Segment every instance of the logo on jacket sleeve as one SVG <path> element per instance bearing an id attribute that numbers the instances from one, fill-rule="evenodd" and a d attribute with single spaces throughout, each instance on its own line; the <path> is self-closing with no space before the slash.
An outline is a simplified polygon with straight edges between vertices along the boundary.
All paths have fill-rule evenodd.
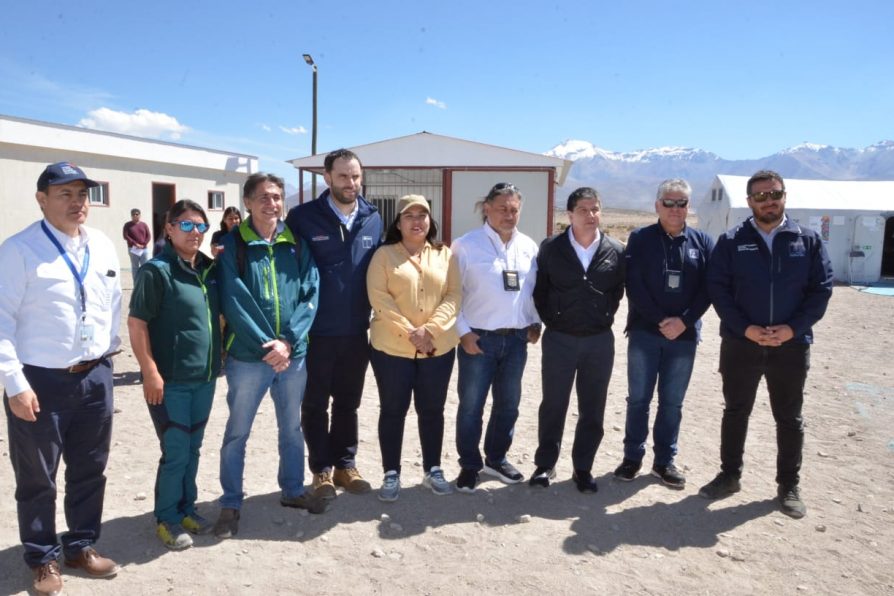
<path id="1" fill-rule="evenodd" d="M 373 242 L 373 237 L 369 236 L 362 236 L 361 238 L 362 248 L 366 249 L 370 249 L 373 248 L 374 243 Z"/>

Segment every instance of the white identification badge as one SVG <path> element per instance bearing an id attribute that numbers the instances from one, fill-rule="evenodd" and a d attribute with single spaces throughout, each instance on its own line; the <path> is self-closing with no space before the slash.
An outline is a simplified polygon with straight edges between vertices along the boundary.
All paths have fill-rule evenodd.
<path id="1" fill-rule="evenodd" d="M 82 320 L 79 326 L 79 334 L 80 342 L 82 347 L 87 347 L 93 344 L 94 336 L 94 325 L 88 324 Z"/>

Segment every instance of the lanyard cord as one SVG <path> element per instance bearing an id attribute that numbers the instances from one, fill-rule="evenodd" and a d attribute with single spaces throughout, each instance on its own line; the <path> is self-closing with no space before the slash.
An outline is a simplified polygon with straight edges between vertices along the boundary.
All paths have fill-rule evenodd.
<path id="1" fill-rule="evenodd" d="M 72 274 L 78 287 L 81 307 L 82 320 L 86 318 L 86 295 L 84 283 L 89 266 L 90 258 L 89 243 L 85 248 L 85 254 L 80 272 L 78 272 L 65 250 L 48 228 L 45 221 L 41 221 L 41 226 L 46 236 L 48 237 L 64 260 Z"/>

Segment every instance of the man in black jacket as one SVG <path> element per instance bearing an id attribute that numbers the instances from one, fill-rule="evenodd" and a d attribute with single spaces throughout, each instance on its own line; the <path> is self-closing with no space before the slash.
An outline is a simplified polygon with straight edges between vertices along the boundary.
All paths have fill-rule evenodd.
<path id="1" fill-rule="evenodd" d="M 572 452 L 575 485 L 582 492 L 597 492 L 597 484 L 591 473 L 592 464 L 603 436 L 603 422 L 607 392 L 614 360 L 614 339 L 611 326 L 623 294 L 625 265 L 622 244 L 599 231 L 601 201 L 597 190 L 585 187 L 573 191 L 566 202 L 571 224 L 567 231 L 543 241 L 537 260 L 538 269 L 534 300 L 539 316 L 546 326 L 542 347 L 542 379 L 543 397 L 539 412 L 539 445 L 535 455 L 536 469 L 529 482 L 533 486 L 548 487 L 555 474 L 554 468 L 558 459 L 571 391 L 576 375 L 579 415 Z"/>

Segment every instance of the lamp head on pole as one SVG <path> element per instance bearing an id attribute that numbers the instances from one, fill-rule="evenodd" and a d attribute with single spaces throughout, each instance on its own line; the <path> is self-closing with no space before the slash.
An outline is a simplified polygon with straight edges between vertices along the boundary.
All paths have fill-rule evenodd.
<path id="1" fill-rule="evenodd" d="M 303 54 L 303 58 L 307 65 L 311 66 L 316 72 L 316 66 L 312 57 L 310 54 Z"/>

